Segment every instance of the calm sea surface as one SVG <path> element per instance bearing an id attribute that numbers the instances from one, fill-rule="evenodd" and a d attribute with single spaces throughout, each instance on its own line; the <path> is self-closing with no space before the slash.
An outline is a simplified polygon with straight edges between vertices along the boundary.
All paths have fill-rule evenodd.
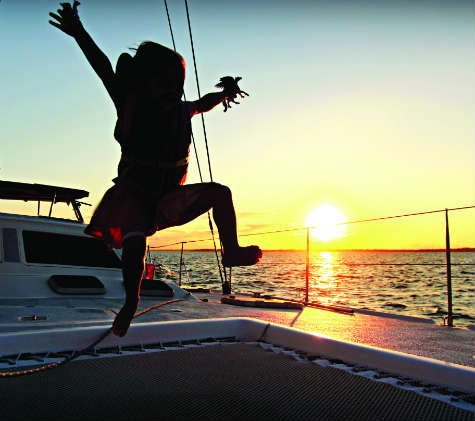
<path id="1" fill-rule="evenodd" d="M 384 312 L 431 318 L 438 323 L 442 323 L 447 310 L 447 288 L 445 258 L 445 253 L 433 252 L 316 252 L 310 254 L 309 301 Z M 260 262 L 253 267 L 234 268 L 232 274 L 232 284 L 233 292 L 257 292 L 292 299 L 303 299 L 305 294 L 305 252 L 265 252 Z M 474 293 L 475 280 L 474 273 L 475 254 L 458 252 L 452 254 L 452 284 L 454 325 L 459 326 L 475 326 Z M 182 276 L 182 285 L 220 289 L 221 285 L 214 252 L 185 252 L 183 256 L 186 269 Z M 178 274 L 180 256 L 179 252 L 152 252 L 156 262 L 161 263 Z"/>

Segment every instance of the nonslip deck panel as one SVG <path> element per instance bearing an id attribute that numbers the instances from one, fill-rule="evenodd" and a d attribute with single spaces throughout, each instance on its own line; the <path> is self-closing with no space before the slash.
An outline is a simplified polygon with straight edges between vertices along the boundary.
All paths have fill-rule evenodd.
<path id="1" fill-rule="evenodd" d="M 336 369 L 298 361 L 287 355 L 272 353 L 252 344 L 224 344 L 210 346 L 124 356 L 74 361 L 58 368 L 30 376 L 0 379 L 0 405 L 3 419 L 91 419 L 114 420 L 122 419 L 173 420 L 207 419 L 246 420 L 257 419 L 290 420 L 428 420 L 473 420 L 473 413 L 456 408 L 442 402 Z"/>

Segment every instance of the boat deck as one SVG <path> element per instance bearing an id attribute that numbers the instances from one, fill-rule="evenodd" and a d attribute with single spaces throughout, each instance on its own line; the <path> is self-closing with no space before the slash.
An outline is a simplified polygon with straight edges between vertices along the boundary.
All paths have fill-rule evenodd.
<path id="1" fill-rule="evenodd" d="M 286 354 L 272 352 L 256 343 L 224 343 L 193 348 L 178 349 L 107 358 L 93 358 L 73 361 L 57 370 L 48 370 L 32 376 L 14 377 L 0 383 L 0 403 L 4 419 L 101 419 L 105 420 L 132 419 L 148 419 L 185 420 L 191 419 L 276 420 L 410 420 L 473 420 L 473 413 L 411 391 L 396 388 L 387 383 L 374 381 L 333 367 L 323 366 L 308 360 L 299 361 Z M 22 391 L 15 394 L 7 393 L 12 390 Z"/>
<path id="2" fill-rule="evenodd" d="M 136 319 L 133 323 L 234 317 L 248 317 L 283 325 L 309 332 L 315 332 L 339 340 L 347 341 L 430 358 L 471 367 L 475 366 L 474 351 L 475 331 L 464 328 L 452 328 L 440 326 L 428 320 L 380 313 L 368 314 L 357 312 L 350 314 L 307 307 L 303 309 L 278 309 L 235 306 L 221 303 L 221 293 L 196 293 L 183 301 L 175 302 L 153 310 Z M 29 329 L 33 330 L 85 326 L 109 326 L 123 303 L 121 299 L 81 297 L 70 298 L 7 300 L 0 300 L 0 333 Z M 142 297 L 140 310 L 167 300 L 166 299 Z"/>

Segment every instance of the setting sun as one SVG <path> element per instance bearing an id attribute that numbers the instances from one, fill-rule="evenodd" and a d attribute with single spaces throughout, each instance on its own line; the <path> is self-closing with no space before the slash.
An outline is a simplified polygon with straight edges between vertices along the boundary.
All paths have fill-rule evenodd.
<path id="1" fill-rule="evenodd" d="M 340 210 L 328 204 L 324 204 L 311 212 L 306 219 L 306 226 L 315 228 L 311 230 L 311 235 L 322 241 L 326 241 L 345 236 L 346 229 L 346 225 L 337 225 L 346 222 L 346 218 Z"/>

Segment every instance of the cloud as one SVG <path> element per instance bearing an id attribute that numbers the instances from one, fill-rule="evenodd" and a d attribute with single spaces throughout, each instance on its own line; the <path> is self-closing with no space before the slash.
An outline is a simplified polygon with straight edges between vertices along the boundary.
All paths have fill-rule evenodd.
<path id="1" fill-rule="evenodd" d="M 237 212 L 237 217 L 240 218 L 259 217 L 269 214 L 266 212 Z"/>
<path id="2" fill-rule="evenodd" d="M 274 225 L 270 224 L 246 224 L 244 229 L 239 230 L 245 232 L 249 231 L 253 231 L 265 229 L 269 229 Z"/>
<path id="3" fill-rule="evenodd" d="M 149 238 L 149 244 L 151 248 L 158 247 L 163 247 L 164 249 L 171 248 L 180 248 L 180 243 L 184 242 L 184 248 L 207 248 L 212 247 L 212 238 L 210 230 L 197 230 L 189 231 L 173 229 L 158 232 Z M 219 244 L 217 231 L 215 231 L 215 239 Z"/>

